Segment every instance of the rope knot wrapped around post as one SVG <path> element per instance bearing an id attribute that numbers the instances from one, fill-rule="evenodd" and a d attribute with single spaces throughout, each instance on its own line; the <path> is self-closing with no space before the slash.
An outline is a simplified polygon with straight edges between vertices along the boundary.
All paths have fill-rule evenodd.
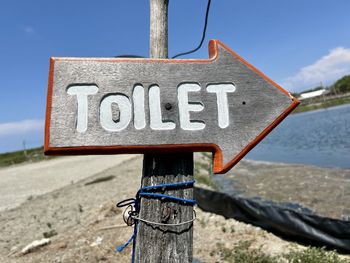
<path id="1" fill-rule="evenodd" d="M 137 193 L 135 198 L 126 199 L 116 204 L 117 208 L 127 207 L 123 215 L 124 220 L 127 225 L 130 226 L 134 225 L 134 230 L 133 234 L 129 240 L 123 245 L 117 248 L 117 252 L 122 252 L 124 248 L 128 246 L 132 241 L 133 243 L 132 263 L 134 262 L 135 239 L 137 232 L 137 227 L 140 221 L 148 224 L 162 226 L 178 226 L 187 224 L 191 223 L 196 219 L 196 215 L 194 209 L 194 218 L 188 221 L 173 224 L 169 224 L 160 222 L 153 222 L 139 217 L 141 197 L 159 199 L 162 201 L 170 201 L 183 204 L 192 206 L 196 205 L 196 200 L 177 197 L 164 194 L 159 192 L 163 192 L 166 190 L 175 190 L 189 188 L 193 188 L 195 181 L 189 181 L 187 182 L 180 182 L 168 184 L 162 184 L 154 186 L 146 186 L 139 189 Z"/>

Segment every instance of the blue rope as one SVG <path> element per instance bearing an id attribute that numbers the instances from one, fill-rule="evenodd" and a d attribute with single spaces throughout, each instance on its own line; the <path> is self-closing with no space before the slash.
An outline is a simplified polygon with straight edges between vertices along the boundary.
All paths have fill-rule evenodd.
<path id="1" fill-rule="evenodd" d="M 120 202 L 115 205 L 119 208 L 132 205 L 134 207 L 134 211 L 132 211 L 132 215 L 138 215 L 140 210 L 140 205 L 141 197 L 150 198 L 154 198 L 159 199 L 162 201 L 173 201 L 175 202 L 194 206 L 196 203 L 196 201 L 191 199 L 186 199 L 168 195 L 156 192 L 161 192 L 167 190 L 188 188 L 189 187 L 193 187 L 195 181 L 190 181 L 186 182 L 180 182 L 169 184 L 164 184 L 153 186 L 146 186 L 139 189 L 137 193 L 135 198 L 126 199 Z M 123 245 L 117 248 L 117 250 L 120 254 L 132 241 L 133 243 L 132 256 L 132 263 L 134 263 L 135 255 L 135 246 L 138 223 L 137 220 L 134 225 L 134 230 L 133 234 L 129 240 Z"/>

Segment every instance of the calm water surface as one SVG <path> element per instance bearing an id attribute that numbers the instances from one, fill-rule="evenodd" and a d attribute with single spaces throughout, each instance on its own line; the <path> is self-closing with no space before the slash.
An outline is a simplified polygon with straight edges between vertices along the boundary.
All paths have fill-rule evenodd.
<path id="1" fill-rule="evenodd" d="M 311 112 L 295 114 L 289 116 L 277 127 L 258 145 L 246 156 L 246 159 L 280 162 L 310 164 L 325 167 L 333 167 L 350 168 L 350 104 L 340 106 Z"/>

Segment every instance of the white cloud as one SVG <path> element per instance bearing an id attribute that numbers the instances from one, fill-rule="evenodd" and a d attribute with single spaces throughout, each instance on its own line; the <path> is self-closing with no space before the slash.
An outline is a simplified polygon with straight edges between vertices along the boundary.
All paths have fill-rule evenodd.
<path id="1" fill-rule="evenodd" d="M 305 67 L 301 68 L 297 74 L 293 76 L 287 78 L 282 82 L 282 86 L 291 91 L 299 92 L 305 89 L 317 87 L 321 82 L 325 85 L 331 84 L 338 79 L 345 75 L 350 74 L 350 48 L 338 47 L 329 51 L 329 53 L 318 60 L 314 63 Z"/>
<path id="2" fill-rule="evenodd" d="M 44 130 L 44 121 L 42 120 L 32 119 L 28 119 L 30 120 L 25 120 L 16 122 L 0 123 L 0 137 L 17 134 L 25 134 L 29 132 Z"/>
<path id="3" fill-rule="evenodd" d="M 32 26 L 26 25 L 27 26 L 22 26 L 21 28 L 25 33 L 30 34 L 34 33 L 34 28 Z"/>

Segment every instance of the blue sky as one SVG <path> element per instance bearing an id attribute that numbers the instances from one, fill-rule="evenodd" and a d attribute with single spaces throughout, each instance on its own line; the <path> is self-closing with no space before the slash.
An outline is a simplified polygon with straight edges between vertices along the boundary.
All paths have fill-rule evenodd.
<path id="1" fill-rule="evenodd" d="M 148 57 L 149 43 L 149 1 L 133 0 L 123 1 L 119 0 L 91 1 L 76 0 L 72 1 L 22 0 L 2 0 L 0 10 L 0 77 L 1 83 L 0 112 L 0 152 L 10 151 L 23 148 L 23 140 L 29 148 L 43 144 L 43 121 L 45 113 L 49 56 L 59 56 L 107 57 L 122 54 L 136 54 Z M 341 76 L 350 73 L 350 0 L 295 0 L 291 1 L 279 0 L 244 0 L 239 1 L 225 0 L 213 0 L 210 14 L 206 40 L 202 49 L 186 58 L 204 58 L 208 57 L 207 44 L 209 39 L 219 39 L 258 68 L 268 76 L 290 91 L 299 91 L 322 84 L 328 85 Z M 201 36 L 207 0 L 170 0 L 169 11 L 169 56 L 188 50 L 196 46 Z"/>

